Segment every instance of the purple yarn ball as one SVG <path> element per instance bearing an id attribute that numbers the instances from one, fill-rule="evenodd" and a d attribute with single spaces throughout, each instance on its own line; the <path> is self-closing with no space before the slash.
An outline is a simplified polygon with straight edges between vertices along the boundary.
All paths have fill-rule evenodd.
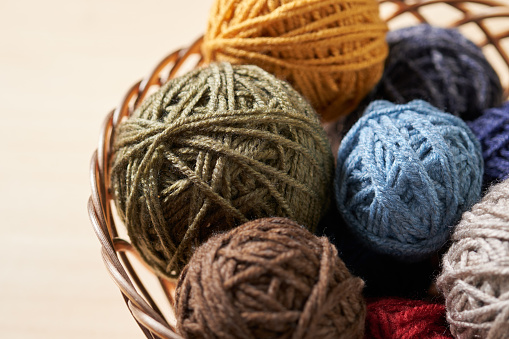
<path id="1" fill-rule="evenodd" d="M 386 61 L 385 70 L 381 80 L 369 97 L 369 101 L 382 99 L 397 103 L 406 103 L 414 99 L 423 99 L 438 108 L 467 120 L 472 120 L 478 117 L 484 109 L 498 106 L 502 103 L 503 91 L 498 75 L 485 57 L 481 49 L 455 29 L 448 29 L 422 24 L 389 32 L 386 37 L 389 45 L 389 54 Z"/>
<path id="2" fill-rule="evenodd" d="M 486 109 L 481 116 L 472 122 L 467 123 L 481 143 L 482 152 L 485 164 L 484 181 L 485 185 L 488 185 L 495 181 L 501 181 L 509 177 L 509 100 L 501 107 Z"/>

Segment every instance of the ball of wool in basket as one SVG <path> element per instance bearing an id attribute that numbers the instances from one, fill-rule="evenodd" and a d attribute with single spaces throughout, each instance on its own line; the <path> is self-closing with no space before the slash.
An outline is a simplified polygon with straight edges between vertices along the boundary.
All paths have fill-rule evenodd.
<path id="1" fill-rule="evenodd" d="M 214 233 L 227 230 L 253 219 L 270 216 L 290 217 L 313 230 L 327 207 L 332 189 L 333 157 L 325 134 L 312 107 L 289 85 L 255 66 L 233 66 L 223 62 L 193 71 L 179 78 L 171 80 L 156 93 L 144 101 L 132 115 L 119 126 L 114 145 L 115 154 L 111 175 L 111 180 L 119 213 L 125 223 L 132 242 L 146 262 L 162 275 L 175 279 L 191 256 L 193 249 Z"/>
<path id="2" fill-rule="evenodd" d="M 363 293 L 365 297 L 380 297 L 395 296 L 413 298 L 421 298 L 426 297 L 436 275 L 439 271 L 438 263 L 435 265 L 434 260 L 427 259 L 416 262 L 403 261 L 389 255 L 377 253 L 367 246 L 349 230 L 336 207 L 332 205 L 325 217 L 321 219 L 315 234 L 324 234 L 336 246 L 339 256 L 351 273 L 365 281 Z"/>
<path id="3" fill-rule="evenodd" d="M 337 255 L 336 249 L 325 237 L 319 238 L 289 219 L 279 218 L 267 218 L 249 222 L 229 232 L 212 238 L 197 250 L 179 278 L 176 291 L 176 314 L 178 331 L 186 338 L 363 338 L 365 314 L 365 302 L 362 296 L 363 281 L 359 278 L 352 276 Z"/>
<path id="4" fill-rule="evenodd" d="M 469 128 L 460 118 L 443 112 L 423 101 L 416 100 L 406 104 L 396 105 L 386 101 L 374 101 L 367 109 L 366 113 L 350 130 L 342 141 L 338 151 L 335 181 L 336 203 L 348 226 L 358 238 L 375 251 L 397 257 L 401 260 L 416 261 L 426 258 L 441 247 L 449 237 L 451 228 L 459 219 L 462 213 L 473 205 L 480 197 L 482 183 L 483 161 L 479 143 Z"/>
<path id="5" fill-rule="evenodd" d="M 486 109 L 481 116 L 468 124 L 481 143 L 485 165 L 484 180 L 487 185 L 496 180 L 502 180 L 508 177 L 509 173 L 509 102 L 506 102 L 502 107 Z"/>
<path id="6" fill-rule="evenodd" d="M 216 0 L 211 11 L 202 49 L 206 61 L 226 61 L 238 64 L 255 64 L 289 82 L 308 99 L 325 121 L 330 121 L 353 110 L 364 96 L 373 88 L 382 75 L 384 62 L 388 51 L 386 40 L 387 25 L 379 18 L 378 0 L 291 0 L 287 1 L 249 0 Z"/>
<path id="7" fill-rule="evenodd" d="M 481 202 L 474 205 L 470 211 L 464 213 L 461 221 L 457 226 L 452 237 L 453 243 L 443 258 L 441 275 L 437 278 L 437 285 L 446 298 L 447 319 L 450 324 L 452 333 L 458 338 L 506 338 L 509 333 L 509 179 L 492 186 Z"/>
<path id="8" fill-rule="evenodd" d="M 409 339 L 413 338 L 432 339 L 446 339 L 453 338 L 448 328 L 445 316 L 445 309 L 444 305 L 421 300 L 417 300 L 394 298 L 382 298 L 376 299 L 368 300 L 367 305 L 366 328 L 366 338 L 375 339 Z"/>
<path id="9" fill-rule="evenodd" d="M 388 32 L 387 41 L 389 45 L 389 54 L 387 58 L 384 73 L 378 86 L 370 96 L 374 99 L 382 99 L 397 103 L 405 103 L 414 99 L 422 99 L 445 111 L 461 117 L 465 120 L 472 120 L 479 116 L 484 109 L 500 105 L 503 97 L 503 90 L 498 75 L 483 54 L 482 50 L 455 29 L 447 29 L 423 24 Z"/>

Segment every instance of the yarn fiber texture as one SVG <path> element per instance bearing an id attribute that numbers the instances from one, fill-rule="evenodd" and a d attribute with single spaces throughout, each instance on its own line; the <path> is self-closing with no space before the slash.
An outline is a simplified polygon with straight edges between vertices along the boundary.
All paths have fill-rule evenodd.
<path id="1" fill-rule="evenodd" d="M 444 305 L 420 300 L 416 300 L 396 298 L 382 298 L 378 299 L 368 299 L 367 305 L 366 328 L 366 339 L 411 339 L 415 338 L 424 339 L 446 339 L 453 338 L 448 328 L 447 322 L 445 318 L 445 309 Z"/>
<path id="2" fill-rule="evenodd" d="M 333 159 L 326 136 L 312 107 L 289 85 L 255 66 L 233 66 L 223 62 L 193 71 L 179 78 L 171 80 L 156 93 L 144 101 L 134 113 L 119 126 L 114 145 L 115 154 L 111 174 L 111 184 L 120 216 L 126 225 L 130 239 L 142 257 L 156 272 L 170 278 L 176 278 L 197 247 L 213 234 L 231 229 L 250 220 L 270 216 L 288 217 L 313 230 L 326 210 L 332 189 Z"/>
<path id="3" fill-rule="evenodd" d="M 414 99 L 422 99 L 440 109 L 458 116 L 466 120 L 472 120 L 476 118 L 486 109 L 499 106 L 502 102 L 503 94 L 503 89 L 497 74 L 485 57 L 481 49 L 455 29 L 448 29 L 430 26 L 427 23 L 391 31 L 387 35 L 387 41 L 389 45 L 389 54 L 386 61 L 384 73 L 377 87 L 370 96 L 371 100 L 382 99 L 397 103 L 406 103 Z"/>
<path id="4" fill-rule="evenodd" d="M 472 122 L 468 122 L 469 126 L 480 141 L 483 152 L 483 156 L 485 164 L 484 181 L 486 185 L 497 181 L 501 181 L 505 179 L 509 176 L 509 102 L 507 102 L 501 107 L 486 109 L 481 116 Z"/>
<path id="5" fill-rule="evenodd" d="M 336 203 L 348 226 L 359 239 L 374 251 L 396 257 L 400 260 L 413 261 L 423 260 L 442 247 L 448 238 L 452 227 L 457 223 L 463 212 L 471 207 L 480 198 L 482 182 L 483 162 L 480 145 L 469 128 L 460 118 L 443 112 L 423 101 L 416 100 L 406 104 L 396 105 L 386 101 L 375 101 L 368 107 L 365 115 L 352 127 L 343 140 L 338 151 L 335 183 Z"/>
<path id="6" fill-rule="evenodd" d="M 492 339 L 506 338 L 509 334 L 509 179 L 492 186 L 482 200 L 469 211 L 465 212 L 452 237 L 453 243 L 444 257 L 442 272 L 437 281 L 437 285 L 446 298 L 447 318 L 453 334 L 456 338 L 485 338 Z"/>
<path id="7" fill-rule="evenodd" d="M 183 272 L 176 289 L 176 314 L 178 331 L 186 338 L 338 338 L 363 338 L 365 314 L 365 303 L 362 293 L 363 281 L 351 275 L 337 255 L 336 249 L 325 237 L 319 238 L 289 219 L 279 218 L 266 218 L 249 222 L 229 232 L 212 238 L 197 250 Z"/>
<path id="8" fill-rule="evenodd" d="M 440 273 L 438 261 L 435 265 L 435 260 L 427 259 L 415 262 L 408 262 L 389 255 L 376 252 L 362 242 L 347 226 L 334 204 L 333 204 L 326 215 L 320 222 L 315 234 L 325 235 L 336 246 L 339 256 L 351 273 L 360 278 L 366 283 L 362 294 L 366 297 L 383 297 L 394 296 L 419 299 L 426 297 L 435 277 Z"/>
<path id="9" fill-rule="evenodd" d="M 205 61 L 226 61 L 237 64 L 255 64 L 280 78 L 288 81 L 311 102 L 324 121 L 330 121 L 347 114 L 354 109 L 363 97 L 370 92 L 381 77 L 388 48 L 385 40 L 387 26 L 380 18 L 377 0 L 225 0 L 216 0 L 213 5 L 202 47 Z"/>

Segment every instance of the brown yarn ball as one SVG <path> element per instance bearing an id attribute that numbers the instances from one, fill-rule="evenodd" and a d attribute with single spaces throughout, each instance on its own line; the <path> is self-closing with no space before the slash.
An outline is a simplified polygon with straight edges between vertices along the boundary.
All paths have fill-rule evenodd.
<path id="1" fill-rule="evenodd" d="M 362 292 L 364 282 L 359 278 L 352 276 L 337 254 L 336 248 L 324 237 L 316 237 L 293 221 L 283 218 L 265 218 L 249 222 L 231 231 L 212 238 L 197 250 L 181 275 L 176 290 L 176 311 L 178 332 L 186 338 L 335 338 L 363 338 L 366 308 Z"/>
<path id="2" fill-rule="evenodd" d="M 114 154 L 111 173 L 111 184 L 117 208 L 133 245 L 147 264 L 160 274 L 170 278 L 176 278 L 197 247 L 215 233 L 226 231 L 254 219 L 273 216 L 288 217 L 313 230 L 328 207 L 332 185 L 333 157 L 324 131 L 315 112 L 306 100 L 289 85 L 256 66 L 221 64 L 207 66 L 171 80 L 152 96 L 146 99 L 132 115 L 119 125 L 114 141 Z"/>
<path id="3" fill-rule="evenodd" d="M 379 16 L 379 4 L 376 0 L 215 0 L 209 18 L 208 25 L 202 46 L 202 51 L 206 62 L 217 61 L 226 61 L 236 64 L 253 64 L 259 66 L 280 78 L 288 81 L 311 102 L 324 121 L 332 121 L 351 112 L 370 91 L 381 78 L 388 49 L 385 39 L 387 25 Z"/>

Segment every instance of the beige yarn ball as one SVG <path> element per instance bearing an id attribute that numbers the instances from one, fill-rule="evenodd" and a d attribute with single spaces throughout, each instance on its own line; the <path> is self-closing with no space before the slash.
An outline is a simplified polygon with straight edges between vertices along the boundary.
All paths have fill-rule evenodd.
<path id="1" fill-rule="evenodd" d="M 509 178 L 503 182 L 491 187 L 485 197 L 469 211 L 464 213 L 461 221 L 456 228 L 452 236 L 453 244 L 443 258 L 443 266 L 441 275 L 437 278 L 437 285 L 446 298 L 447 319 L 450 324 L 451 332 L 458 338 L 477 338 L 500 339 L 509 338 Z"/>

